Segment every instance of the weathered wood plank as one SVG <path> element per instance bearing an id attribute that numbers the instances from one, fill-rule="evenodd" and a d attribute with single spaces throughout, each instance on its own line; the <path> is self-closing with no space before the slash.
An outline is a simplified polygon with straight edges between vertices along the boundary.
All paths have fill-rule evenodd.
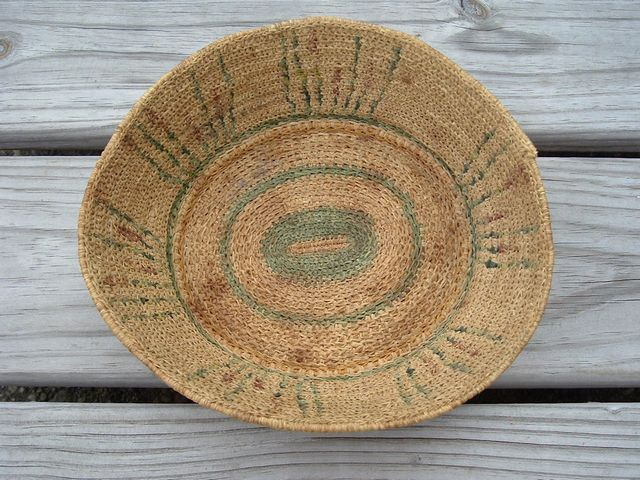
<path id="1" fill-rule="evenodd" d="M 202 479 L 334 479 L 367 478 L 448 480 L 452 478 L 493 479 L 621 479 L 640 478 L 640 404 L 494 405 L 465 405 L 446 415 L 411 428 L 351 434 L 312 434 L 276 431 L 239 422 L 195 405 L 0 403 L 0 478 L 39 478 L 154 479 L 177 478 Z"/>
<path id="2" fill-rule="evenodd" d="M 583 149 L 640 151 L 640 117 L 637 111 L 640 104 L 640 13 L 634 0 L 555 1 L 463 0 L 356 0 L 348 2 L 305 0 L 267 0 L 247 2 L 178 0 L 154 3 L 111 0 L 96 2 L 82 0 L 41 2 L 20 0 L 3 0 L 0 10 L 0 148 L 31 147 L 101 148 L 133 102 L 158 78 L 192 52 L 225 35 L 257 26 L 306 15 L 335 15 L 379 23 L 416 35 L 451 57 L 489 87 L 513 113 L 540 149 Z"/>
<path id="3" fill-rule="evenodd" d="M 495 384 L 502 387 L 636 386 L 640 375 L 640 331 L 637 327 L 637 313 L 640 307 L 640 163 L 637 159 L 613 158 L 541 158 L 539 162 L 550 202 L 556 248 L 555 273 L 550 301 L 542 322 L 532 341 L 515 363 Z M 76 252 L 76 219 L 84 188 L 96 157 L 2 157 L 0 161 L 0 258 L 0 325 L 0 384 L 157 386 L 162 384 L 120 344 L 100 318 L 89 296 L 79 271 Z"/>

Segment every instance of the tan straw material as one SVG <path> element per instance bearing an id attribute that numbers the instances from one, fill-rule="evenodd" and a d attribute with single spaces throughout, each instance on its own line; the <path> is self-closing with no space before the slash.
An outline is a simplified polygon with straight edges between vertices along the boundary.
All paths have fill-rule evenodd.
<path id="1" fill-rule="evenodd" d="M 330 18 L 310 18 L 234 35 L 198 51 L 159 81 L 134 107 L 108 144 L 87 187 L 79 222 L 80 261 L 88 287 L 103 317 L 121 341 L 171 387 L 199 403 L 244 420 L 280 428 L 314 431 L 379 429 L 410 424 L 448 411 L 488 386 L 514 360 L 533 333 L 545 305 L 551 281 L 553 254 L 549 215 L 532 144 L 498 101 L 481 85 L 444 56 L 413 37 L 373 25 Z"/>

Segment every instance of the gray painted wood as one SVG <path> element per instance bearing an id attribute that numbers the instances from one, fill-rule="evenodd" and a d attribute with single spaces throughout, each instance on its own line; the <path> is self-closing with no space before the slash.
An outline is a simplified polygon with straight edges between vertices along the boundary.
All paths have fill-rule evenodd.
<path id="1" fill-rule="evenodd" d="M 482 81 L 509 108 L 540 149 L 583 149 L 640 151 L 640 35 L 640 11 L 633 0 L 563 0 L 512 1 L 506 0 L 356 0 L 347 2 L 310 0 L 206 1 L 179 0 L 152 3 L 116 0 L 96 2 L 81 0 L 40 2 L 20 0 L 3 0 L 0 10 L 0 148 L 33 147 L 101 148 L 130 107 L 151 84 L 191 53 L 222 36 L 261 25 L 308 15 L 335 15 L 378 23 L 416 35 L 436 47 Z"/>
<path id="2" fill-rule="evenodd" d="M 540 326 L 531 342 L 514 364 L 494 385 L 503 387 L 636 386 L 640 375 L 640 332 L 637 321 L 640 303 L 640 162 L 636 159 L 613 158 L 541 158 L 539 162 L 550 202 L 556 251 L 555 274 L 549 303 Z M 0 162 L 0 263 L 0 325 L 0 384 L 131 386 L 157 386 L 163 384 L 123 347 L 102 321 L 89 296 L 79 270 L 76 252 L 76 219 L 84 188 L 96 157 L 1 157 Z"/>
<path id="3" fill-rule="evenodd" d="M 640 404 L 492 405 L 465 405 L 446 415 L 410 428 L 351 434 L 315 434 L 276 431 L 243 423 L 194 405 L 0 403 L 0 478 L 113 479 L 258 479 L 262 480 L 375 478 L 449 480 L 453 478 L 486 479 L 640 479 Z"/>

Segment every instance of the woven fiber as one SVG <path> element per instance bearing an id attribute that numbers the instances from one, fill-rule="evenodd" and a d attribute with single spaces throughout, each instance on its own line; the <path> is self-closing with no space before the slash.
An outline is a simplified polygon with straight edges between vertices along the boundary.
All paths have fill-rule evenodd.
<path id="1" fill-rule="evenodd" d="M 513 361 L 536 329 L 550 288 L 553 254 L 549 215 L 532 144 L 497 100 L 451 61 L 413 37 L 372 25 L 330 18 L 311 18 L 237 34 L 202 49 L 161 79 L 134 107 L 107 146 L 87 187 L 79 222 L 80 258 L 83 272 L 99 311 L 121 341 L 171 387 L 201 404 L 248 421 L 286 429 L 321 431 L 377 429 L 408 424 L 446 412 L 483 389 Z"/>

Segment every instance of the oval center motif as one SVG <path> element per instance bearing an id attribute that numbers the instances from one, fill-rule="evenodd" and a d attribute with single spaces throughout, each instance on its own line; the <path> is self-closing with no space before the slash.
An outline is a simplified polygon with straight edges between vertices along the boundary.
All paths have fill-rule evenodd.
<path id="1" fill-rule="evenodd" d="M 266 232 L 262 240 L 262 251 L 266 262 L 273 271 L 288 278 L 307 281 L 312 280 L 320 281 L 343 280 L 356 275 L 370 265 L 376 254 L 377 246 L 372 217 L 361 211 L 323 207 L 315 209 L 297 212 L 284 216 Z"/>

